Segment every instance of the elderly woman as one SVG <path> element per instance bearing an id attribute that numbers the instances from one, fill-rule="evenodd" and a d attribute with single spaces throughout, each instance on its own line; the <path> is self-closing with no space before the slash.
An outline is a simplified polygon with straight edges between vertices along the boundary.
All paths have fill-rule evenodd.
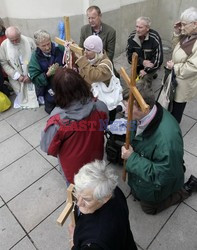
<path id="1" fill-rule="evenodd" d="M 83 165 L 96 159 L 102 160 L 104 151 L 104 132 L 101 125 L 108 119 L 108 113 L 106 105 L 100 101 L 93 98 L 90 90 L 90 86 L 78 73 L 71 69 L 61 68 L 61 67 L 57 69 L 54 77 L 52 86 L 55 93 L 55 99 L 57 106 L 52 112 L 42 136 L 41 143 L 41 149 L 48 154 L 53 156 L 58 157 L 60 165 L 63 170 L 67 183 L 73 183 L 74 174 L 76 174 Z"/>
<path id="2" fill-rule="evenodd" d="M 80 75 L 90 84 L 92 84 L 95 82 L 104 82 L 107 87 L 109 83 L 112 75 L 110 69 L 113 70 L 113 66 L 110 60 L 107 56 L 107 55 L 103 50 L 103 43 L 100 37 L 95 35 L 90 36 L 85 39 L 84 44 L 85 51 L 84 56 L 79 57 L 77 61 L 76 59 L 76 63 L 78 66 Z M 110 120 L 112 121 L 115 119 L 116 109 L 114 109 L 109 111 Z"/>
<path id="3" fill-rule="evenodd" d="M 170 69 L 174 68 L 178 85 L 176 89 L 175 100 L 174 98 L 172 114 L 180 124 L 182 118 L 183 112 L 185 108 L 187 102 L 191 100 L 193 97 L 197 96 L 197 8 L 192 7 L 187 9 L 181 14 L 180 21 L 174 24 L 175 31 L 174 36 L 174 41 L 176 45 L 173 51 L 172 60 L 167 62 L 167 67 Z"/>
<path id="4" fill-rule="evenodd" d="M 75 188 L 77 201 L 77 205 L 80 211 L 75 228 L 69 225 L 71 240 L 73 239 L 72 246 L 72 250 L 78 249 L 79 250 L 102 250 L 106 249 L 113 250 L 137 250 L 130 227 L 128 206 L 124 195 L 118 187 L 118 176 L 116 175 L 111 167 L 105 165 L 105 162 L 98 161 L 94 161 L 82 167 L 79 172 L 74 178 Z"/>
<path id="5" fill-rule="evenodd" d="M 50 114 L 53 109 L 55 105 L 54 93 L 51 87 L 51 82 L 57 68 L 62 65 L 62 61 L 64 53 L 64 47 L 60 45 L 56 46 L 55 43 L 51 42 L 51 36 L 47 31 L 40 29 L 34 33 L 34 40 L 37 46 L 36 51 L 32 55 L 29 65 L 29 72 L 31 80 L 35 84 L 36 88 L 36 93 L 38 97 L 39 104 L 45 104 L 45 111 Z"/>

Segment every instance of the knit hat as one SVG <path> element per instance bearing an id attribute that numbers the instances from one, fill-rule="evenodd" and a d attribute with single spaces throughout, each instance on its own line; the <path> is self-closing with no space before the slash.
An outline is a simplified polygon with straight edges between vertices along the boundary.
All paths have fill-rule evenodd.
<path id="1" fill-rule="evenodd" d="M 90 51 L 92 51 L 98 53 L 102 52 L 103 50 L 103 45 L 102 41 L 100 37 L 96 35 L 92 35 L 88 37 L 87 37 L 85 41 L 84 42 L 84 48 Z"/>

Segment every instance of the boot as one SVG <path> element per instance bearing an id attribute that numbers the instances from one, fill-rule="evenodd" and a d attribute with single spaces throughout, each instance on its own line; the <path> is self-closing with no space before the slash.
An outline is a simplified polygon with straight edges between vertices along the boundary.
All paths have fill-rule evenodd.
<path id="1" fill-rule="evenodd" d="M 183 188 L 188 192 L 191 194 L 193 192 L 197 192 L 197 178 L 195 176 L 191 175 L 187 182 L 184 184 Z"/>

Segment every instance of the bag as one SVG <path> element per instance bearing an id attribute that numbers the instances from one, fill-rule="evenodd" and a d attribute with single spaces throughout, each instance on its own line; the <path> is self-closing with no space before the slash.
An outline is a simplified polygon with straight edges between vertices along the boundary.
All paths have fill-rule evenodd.
<path id="1" fill-rule="evenodd" d="M 33 83 L 21 83 L 21 88 L 19 94 L 18 94 L 14 104 L 15 109 L 16 108 L 26 108 L 24 109 L 33 108 L 38 108 L 39 106 L 39 105 L 36 94 L 35 87 Z"/>
<path id="2" fill-rule="evenodd" d="M 11 107 L 11 101 L 10 100 L 4 93 L 0 92 L 0 112 L 4 112 L 5 111 Z"/>
<path id="3" fill-rule="evenodd" d="M 118 104 L 122 101 L 123 97 L 122 96 L 122 86 L 121 86 L 119 78 L 117 78 L 114 74 L 113 70 L 106 64 L 104 63 L 102 63 L 98 65 L 105 65 L 110 71 L 112 76 L 110 80 L 110 82 L 108 86 L 103 82 L 96 82 L 92 84 L 92 88 L 91 90 L 93 94 L 93 96 L 104 102 L 107 106 L 109 111 L 110 111 L 116 108 Z"/>
<path id="4" fill-rule="evenodd" d="M 107 140 L 106 145 L 106 150 L 107 160 L 113 163 L 117 163 L 118 164 L 123 165 L 123 161 L 124 161 L 121 157 L 121 148 L 124 144 L 125 143 L 126 135 L 125 134 L 121 135 L 113 134 L 108 130 L 107 131 L 106 129 L 105 134 Z"/>
<path id="5" fill-rule="evenodd" d="M 164 67 L 165 69 L 165 73 L 164 77 L 162 81 L 162 87 L 158 96 L 157 102 L 158 101 L 161 105 L 161 106 L 171 112 L 173 107 L 173 102 L 175 94 L 177 84 L 176 77 L 175 72 L 174 74 L 174 69 L 171 70 Z"/>

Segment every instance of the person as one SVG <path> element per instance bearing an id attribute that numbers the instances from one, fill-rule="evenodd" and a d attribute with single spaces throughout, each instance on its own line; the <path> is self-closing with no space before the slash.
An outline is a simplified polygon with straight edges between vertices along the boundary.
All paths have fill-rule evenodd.
<path id="1" fill-rule="evenodd" d="M 184 184 L 184 172 L 185 170 L 183 158 L 183 141 L 180 128 L 174 117 L 158 103 L 155 100 L 154 94 L 151 89 L 144 87 L 142 83 L 137 85 L 141 95 L 150 108 L 146 111 L 142 111 L 137 102 L 134 100 L 133 113 L 133 120 L 137 121 L 136 126 L 132 125 L 132 133 L 131 144 L 128 150 L 123 145 L 122 150 L 122 158 L 126 160 L 126 169 L 128 173 L 128 183 L 131 188 L 131 192 L 136 199 L 140 200 L 140 204 L 143 211 L 148 214 L 157 214 L 165 209 L 182 201 L 190 196 L 193 191 L 197 191 L 197 179 L 195 176 L 191 175 L 188 181 Z"/>
<path id="2" fill-rule="evenodd" d="M 183 12 L 180 17 L 180 21 L 176 22 L 174 26 L 174 44 L 176 44 L 172 54 L 172 60 L 167 62 L 167 66 L 170 70 L 173 68 L 176 75 L 176 79 L 178 84 L 176 88 L 175 98 L 173 104 L 172 114 L 176 119 L 180 123 L 182 119 L 183 113 L 186 106 L 186 103 L 196 96 L 197 96 L 197 62 L 196 64 L 197 56 L 197 8 L 191 7 Z"/>
<path id="3" fill-rule="evenodd" d="M 4 25 L 4 23 L 1 17 L 0 20 L 0 46 L 1 44 L 6 38 L 6 37 L 5 33 L 6 29 Z"/>
<path id="4" fill-rule="evenodd" d="M 103 45 L 102 41 L 100 37 L 95 35 L 91 35 L 85 39 L 84 44 L 85 51 L 83 56 L 78 57 L 78 58 L 75 63 L 78 67 L 79 72 L 82 77 L 90 84 L 92 84 L 95 82 L 104 82 L 108 87 L 111 78 L 112 76 L 110 69 L 113 70 L 113 66 L 111 62 L 104 51 L 103 50 Z M 110 121 L 112 121 L 115 119 L 116 111 L 116 107 L 109 111 Z M 115 102 L 118 100 L 114 100 Z"/>
<path id="5" fill-rule="evenodd" d="M 34 40 L 36 44 L 37 48 L 32 55 L 29 65 L 29 71 L 30 77 L 32 81 L 35 85 L 39 103 L 45 105 L 45 110 L 49 115 L 56 104 L 55 105 L 54 93 L 51 86 L 51 82 L 56 71 L 58 67 L 63 65 L 64 46 L 60 45 L 57 45 L 51 41 L 51 37 L 49 33 L 42 29 L 40 29 L 34 33 Z"/>
<path id="6" fill-rule="evenodd" d="M 74 178 L 75 188 L 75 194 L 77 201 L 77 206 L 79 209 L 80 213 L 76 221 L 76 226 L 69 225 L 69 230 L 71 238 L 71 250 L 80 249 L 84 249 L 96 250 L 109 249 L 118 250 L 122 249 L 127 250 L 137 250 L 130 227 L 129 218 L 129 212 L 126 200 L 124 194 L 118 186 L 118 177 L 110 166 L 106 166 L 104 161 L 94 161 L 83 166 L 75 176 Z"/>
<path id="7" fill-rule="evenodd" d="M 112 62 L 113 60 L 113 59 L 115 51 L 116 35 L 116 31 L 110 26 L 102 22 L 101 19 L 102 16 L 100 8 L 97 6 L 91 6 L 87 9 L 86 13 L 88 18 L 89 24 L 85 25 L 81 28 L 79 46 L 83 48 L 84 48 L 84 42 L 86 38 L 92 35 L 97 35 L 102 39 L 103 43 L 103 47 L 107 54 L 107 55 Z"/>
<path id="8" fill-rule="evenodd" d="M 126 53 L 128 61 L 131 65 L 132 56 L 135 51 L 138 55 L 137 75 L 139 75 L 140 81 L 144 83 L 147 82 L 149 87 L 151 87 L 153 78 L 156 78 L 157 76 L 156 72 L 163 63 L 163 53 L 162 42 L 158 32 L 150 28 L 151 24 L 151 21 L 149 17 L 144 17 L 142 16 L 136 19 L 136 29 L 129 36 L 127 43 Z"/>
<path id="9" fill-rule="evenodd" d="M 41 142 L 41 149 L 48 154 L 53 156 L 58 157 L 60 166 L 63 170 L 67 183 L 73 183 L 74 176 L 83 165 L 96 159 L 103 160 L 104 144 L 104 132 L 101 128 L 102 122 L 108 119 L 108 111 L 106 105 L 101 101 L 94 99 L 90 90 L 90 86 L 75 70 L 59 67 L 56 72 L 52 84 L 55 94 L 55 99 L 57 106 L 52 112 L 42 135 Z"/>
<path id="10" fill-rule="evenodd" d="M 3 69 L 7 75 L 9 82 L 11 85 L 13 90 L 17 96 L 15 100 L 15 107 L 19 107 L 25 105 L 26 107 L 26 99 L 24 103 L 19 100 L 19 93 L 23 93 L 28 86 L 27 84 L 32 82 L 28 75 L 28 65 L 31 55 L 33 51 L 36 47 L 34 41 L 32 39 L 21 34 L 20 30 L 16 26 L 11 26 L 6 29 L 5 34 L 7 38 L 2 42 L 0 52 L 0 62 Z"/>

